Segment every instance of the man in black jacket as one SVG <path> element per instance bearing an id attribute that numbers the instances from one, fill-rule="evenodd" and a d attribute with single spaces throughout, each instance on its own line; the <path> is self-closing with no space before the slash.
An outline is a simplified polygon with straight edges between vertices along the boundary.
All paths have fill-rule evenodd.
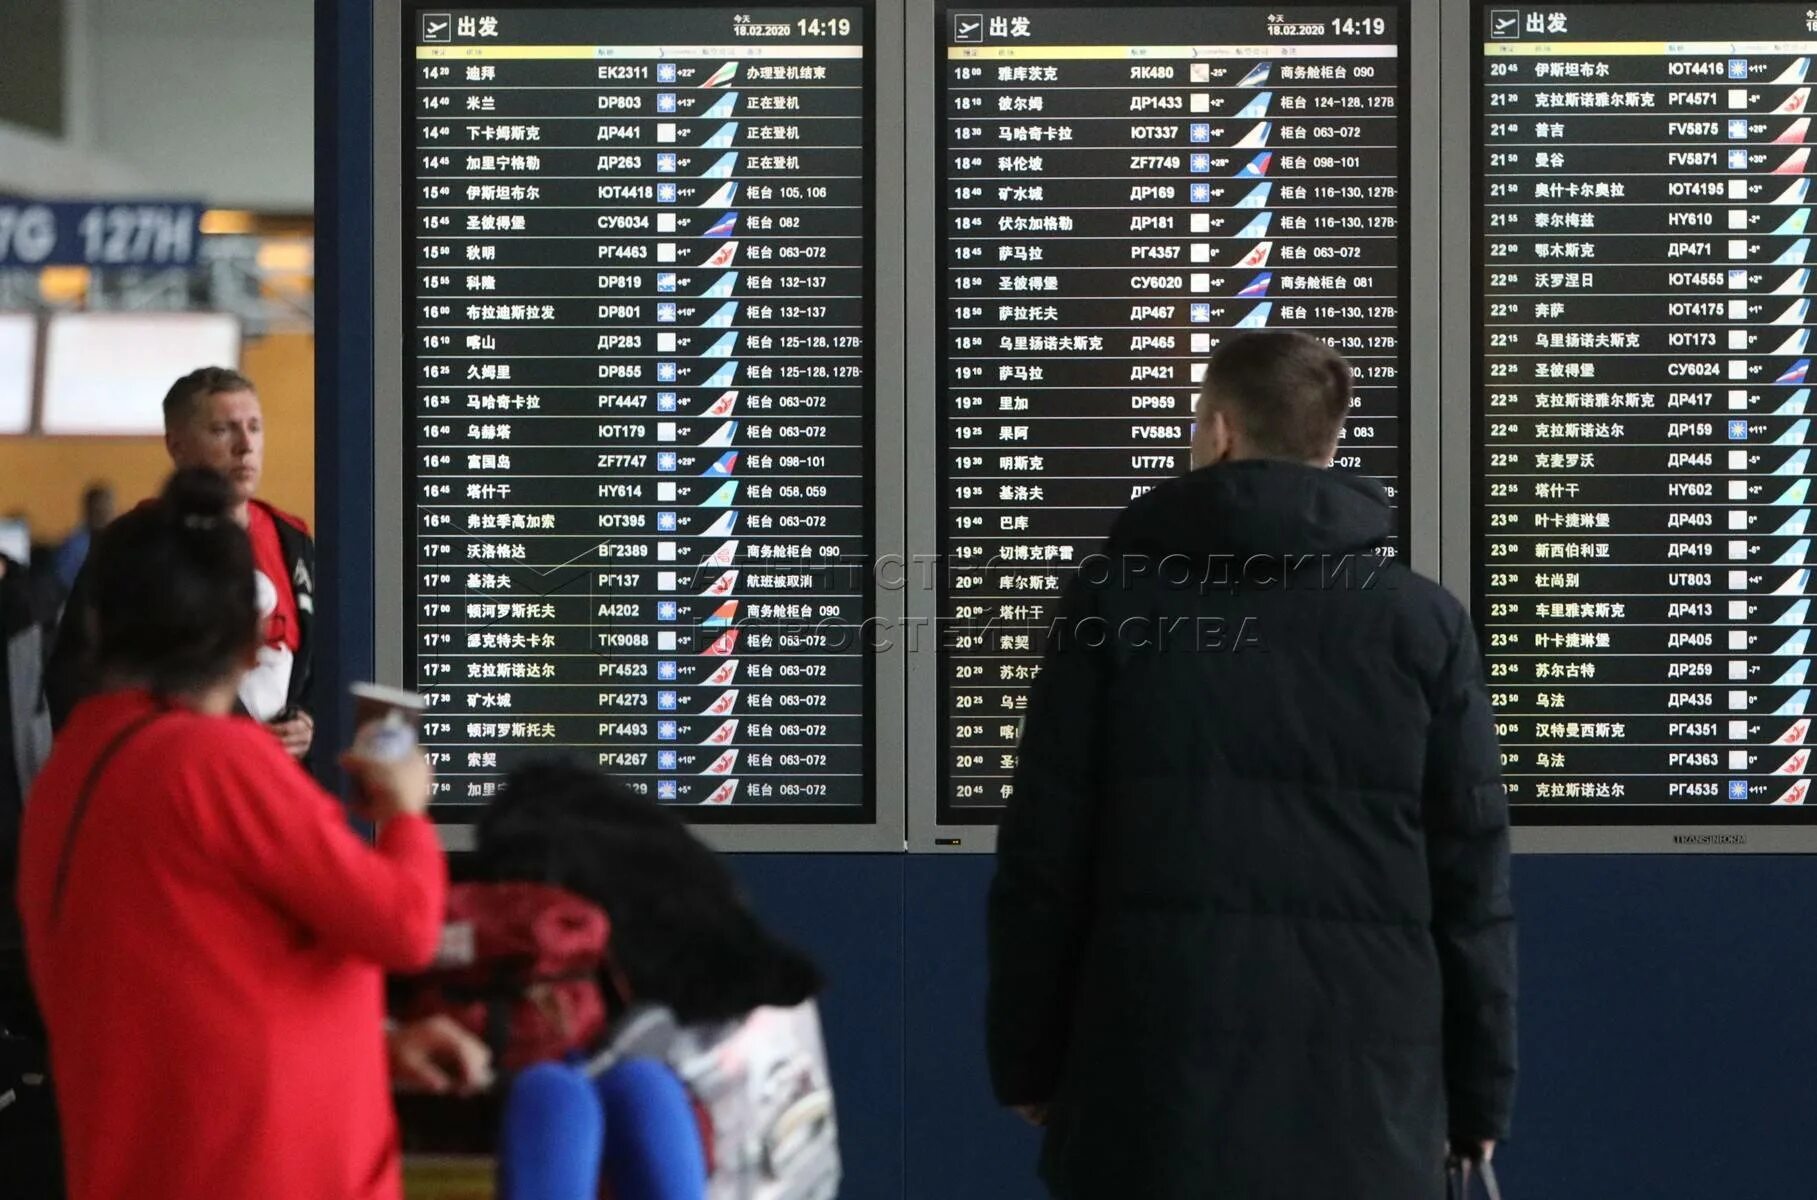
<path id="1" fill-rule="evenodd" d="M 177 379 L 163 400 L 166 447 L 175 468 L 207 467 L 227 477 L 239 502 L 233 517 L 246 528 L 252 545 L 266 636 L 256 664 L 246 675 L 240 694 L 241 709 L 266 725 L 295 758 L 306 758 L 313 742 L 314 722 L 312 712 L 315 547 L 304 521 L 254 497 L 262 477 L 264 434 L 262 410 L 252 382 L 238 371 L 208 366 Z M 90 632 L 86 573 L 73 586 L 46 679 L 46 694 L 54 723 L 60 727 L 75 704 L 96 685 L 89 672 Z M 146 587 L 159 586 L 160 581 L 146 580 Z"/>
<path id="2" fill-rule="evenodd" d="M 1507 815 L 1495 731 L 1469 617 L 1449 593 L 1376 552 L 1393 530 L 1393 512 L 1376 484 L 1329 469 L 1351 397 L 1351 369 L 1331 348 L 1303 335 L 1268 331 L 1231 338 L 1212 356 L 1197 414 L 1193 471 L 1142 496 L 1116 521 L 1104 554 L 1083 564 L 1055 623 L 1027 716 L 990 899 L 989 1056 L 997 1098 L 1047 1127 L 1041 1171 L 1056 1197 L 1159 1200 L 1438 1200 L 1447 1150 L 1482 1158 L 1507 1131 L 1514 1074 L 1514 926 L 1510 902 Z"/>

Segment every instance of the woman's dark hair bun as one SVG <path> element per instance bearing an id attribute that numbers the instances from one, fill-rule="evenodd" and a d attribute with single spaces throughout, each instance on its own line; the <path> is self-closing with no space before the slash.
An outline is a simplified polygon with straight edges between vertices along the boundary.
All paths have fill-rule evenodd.
<path id="1" fill-rule="evenodd" d="M 235 500 L 228 479 L 207 468 L 186 468 L 171 475 L 157 502 L 129 509 L 97 535 L 83 572 L 86 601 L 95 622 L 94 660 L 85 666 L 97 677 L 131 679 L 161 694 L 180 694 L 227 677 L 245 661 L 261 632 L 253 555 L 247 533 L 230 516 Z"/>
<path id="2" fill-rule="evenodd" d="M 235 499 L 231 485 L 225 476 L 204 466 L 179 469 L 169 477 L 161 495 L 161 500 L 168 513 L 180 523 L 189 517 L 201 522 L 226 519 Z"/>

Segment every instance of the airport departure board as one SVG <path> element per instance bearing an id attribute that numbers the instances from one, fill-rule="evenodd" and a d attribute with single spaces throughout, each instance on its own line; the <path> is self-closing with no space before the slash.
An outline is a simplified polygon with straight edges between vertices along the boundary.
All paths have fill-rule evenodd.
<path id="1" fill-rule="evenodd" d="M 1474 588 L 1513 801 L 1547 807 L 1547 824 L 1644 819 L 1645 807 L 1712 805 L 1710 820 L 1766 821 L 1807 800 L 1810 782 L 1812 536 L 1811 265 L 1812 58 L 1817 56 L 1817 11 L 1802 3 L 1481 5 L 1475 14 L 1477 311 Z"/>
<path id="2" fill-rule="evenodd" d="M 1356 365 L 1358 393 L 1336 466 L 1378 478 L 1400 502 L 1405 489 L 1407 336 L 1404 9 L 1393 5 L 983 7 L 957 3 L 936 9 L 938 368 L 939 733 L 939 823 L 990 824 L 1009 797 L 1020 723 L 1056 602 L 1076 564 L 1099 548 L 1117 512 L 1148 488 L 1188 470 L 1192 412 L 1205 359 L 1229 330 L 1291 328 L 1326 338 Z"/>
<path id="3" fill-rule="evenodd" d="M 484 805 L 513 764 L 546 755 L 582 756 L 663 802 L 691 806 L 701 820 L 864 822 L 872 811 L 873 663 L 861 637 L 872 608 L 873 355 L 871 16 L 868 6 L 743 7 L 654 3 L 581 8 L 409 9 L 405 16 L 406 469 L 400 481 L 409 524 L 405 680 L 428 697 L 427 740 L 437 760 L 439 812 Z"/>

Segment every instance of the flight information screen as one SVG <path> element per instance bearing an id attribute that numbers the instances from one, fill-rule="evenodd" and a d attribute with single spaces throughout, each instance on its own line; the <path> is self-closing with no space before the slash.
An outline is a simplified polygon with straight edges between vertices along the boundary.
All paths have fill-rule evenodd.
<path id="1" fill-rule="evenodd" d="M 872 339 L 870 11 L 861 5 L 763 8 L 652 4 L 561 8 L 411 9 L 405 12 L 406 454 L 402 479 L 413 569 L 406 585 L 406 680 L 429 698 L 426 735 L 437 762 L 439 812 L 485 804 L 511 766 L 533 757 L 576 754 L 706 821 L 865 821 L 875 808 L 869 760 L 874 672 L 862 636 L 872 607 Z"/>
<path id="2" fill-rule="evenodd" d="M 1380 480 L 1398 500 L 1406 487 L 1405 14 L 1395 5 L 983 7 L 956 3 L 937 9 L 939 394 L 937 407 L 940 691 L 938 820 L 946 824 L 991 823 L 1009 797 L 1019 728 L 1055 604 L 1075 565 L 1098 549 L 1117 512 L 1154 485 L 1188 470 L 1192 411 L 1205 360 L 1229 330 L 1293 328 L 1328 339 L 1356 365 L 1358 392 L 1336 465 Z"/>
<path id="3" fill-rule="evenodd" d="M 1817 53 L 1817 12 L 1805 3 L 1482 5 L 1476 13 L 1477 471 L 1474 589 L 1513 801 L 1547 806 L 1546 823 L 1646 820 L 1645 807 L 1710 805 L 1700 820 L 1769 820 L 1806 801 L 1810 789 L 1811 423 L 1811 64 Z"/>

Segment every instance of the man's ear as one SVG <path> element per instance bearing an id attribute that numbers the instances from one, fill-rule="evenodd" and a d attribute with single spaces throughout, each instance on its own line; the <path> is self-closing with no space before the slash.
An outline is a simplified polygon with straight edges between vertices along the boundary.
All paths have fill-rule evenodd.
<path id="1" fill-rule="evenodd" d="M 1201 465 L 1211 465 L 1224 462 L 1231 458 L 1235 443 L 1234 429 L 1225 411 L 1220 408 L 1214 408 L 1208 413 L 1204 426 L 1205 439 Z"/>

